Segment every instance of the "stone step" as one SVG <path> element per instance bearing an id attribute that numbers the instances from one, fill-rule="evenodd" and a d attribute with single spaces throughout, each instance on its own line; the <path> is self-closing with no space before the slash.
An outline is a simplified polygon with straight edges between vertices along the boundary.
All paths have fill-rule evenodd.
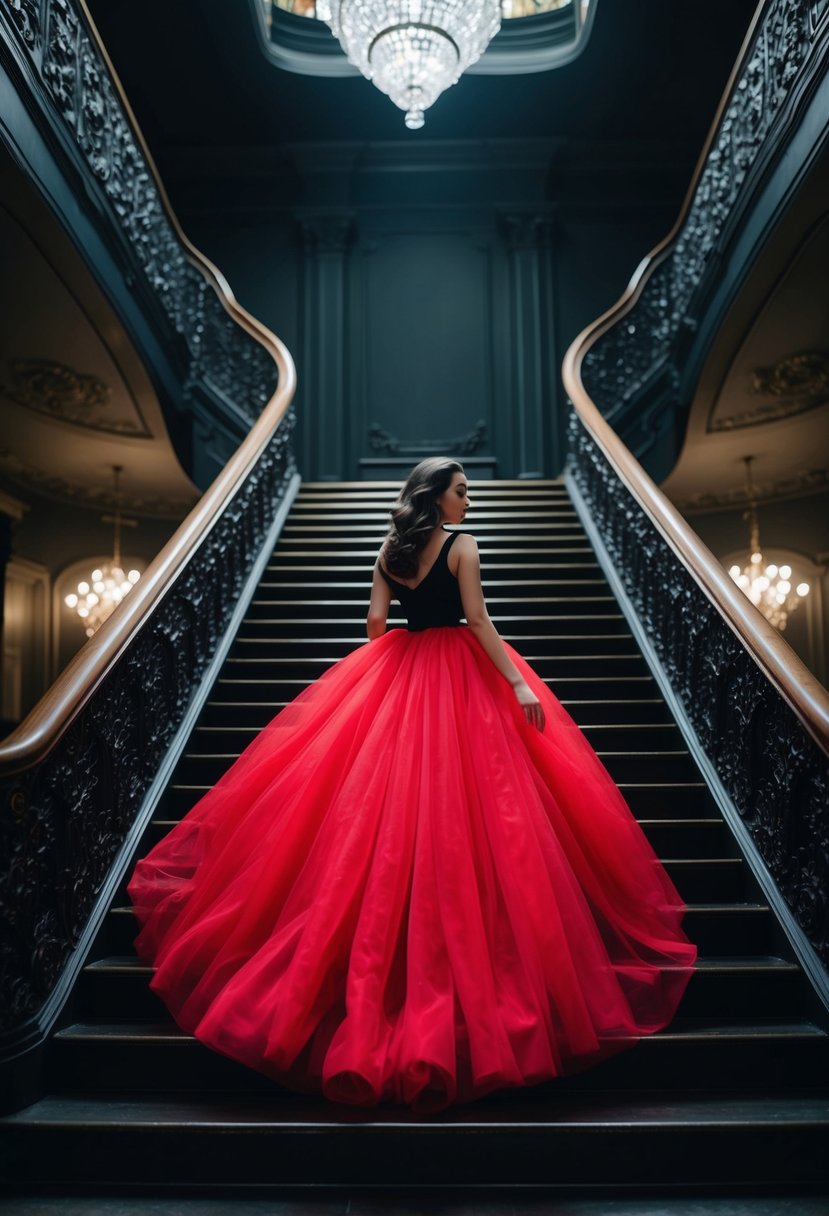
<path id="1" fill-rule="evenodd" d="M 767 904 L 755 902 L 694 903 L 688 906 L 683 924 L 687 934 L 705 956 L 761 954 L 768 954 L 774 920 Z M 131 905 L 127 903 L 109 908 L 99 950 L 105 955 L 124 955 L 134 953 L 133 946 L 138 927 Z"/>
<path id="2" fill-rule="evenodd" d="M 679 1014 L 684 1017 L 721 1017 L 751 1019 L 761 1008 L 763 1017 L 788 1019 L 796 1015 L 803 977 L 798 965 L 776 956 L 751 955 L 747 956 L 718 956 L 700 959 L 679 1007 Z M 83 1020 L 158 1020 L 165 1008 L 148 986 L 153 970 L 134 956 L 124 955 L 98 959 L 84 967 L 76 996 L 78 1016 Z"/>
<path id="3" fill-rule="evenodd" d="M 697 1088 L 701 1085 L 714 1092 L 740 1088 L 767 1093 L 771 1086 L 808 1087 L 822 1063 L 829 1070 L 829 1035 L 809 1022 L 732 1022 L 722 1019 L 684 1019 L 678 1016 L 667 1030 L 645 1037 L 629 1049 L 591 1069 L 559 1079 L 555 1084 L 556 1094 L 627 1089 Z M 72 1024 L 59 1032 L 53 1042 L 51 1062 L 56 1090 L 98 1092 L 129 1089 L 160 1092 L 212 1090 L 271 1093 L 278 1102 L 282 1090 L 273 1080 L 208 1049 L 169 1020 L 157 1022 L 92 1022 Z"/>
<path id="4" fill-rule="evenodd" d="M 825 1148 L 829 1131 L 829 1093 L 782 1090 L 769 1095 L 752 1090 L 708 1095 L 697 1090 L 557 1093 L 554 1082 L 423 1117 L 395 1107 L 339 1108 L 315 1096 L 259 1094 L 150 1095 L 139 1092 L 57 1094 L 3 1120 L 8 1182 L 37 1178 L 41 1186 L 147 1187 L 254 1188 L 308 1191 L 327 1188 L 437 1185 L 454 1188 L 597 1187 L 662 1186 L 696 1189 L 746 1181 L 755 1188 L 780 1183 L 815 1186 L 829 1181 Z"/>

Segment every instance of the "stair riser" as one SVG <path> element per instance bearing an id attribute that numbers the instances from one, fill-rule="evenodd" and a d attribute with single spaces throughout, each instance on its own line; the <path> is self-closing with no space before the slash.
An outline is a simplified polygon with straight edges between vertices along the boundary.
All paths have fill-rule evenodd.
<path id="1" fill-rule="evenodd" d="M 722 821 L 712 821 L 708 830 L 702 830 L 698 827 L 673 824 L 645 824 L 644 830 L 654 849 L 661 856 L 692 858 L 706 858 L 727 856 L 733 845 L 733 839 Z M 147 851 L 170 832 L 172 823 L 177 822 L 180 817 L 158 817 L 149 824 L 141 843 L 142 854 Z"/>
<path id="2" fill-rule="evenodd" d="M 760 1000 L 766 1017 L 788 1017 L 796 1010 L 800 978 L 798 972 L 716 972 L 700 971 L 694 975 L 680 1005 L 679 1015 L 683 1017 L 750 1018 L 756 1015 L 756 1005 Z M 78 1016 L 85 1020 L 165 1020 L 164 1005 L 149 988 L 145 974 L 126 971 L 107 972 L 91 969 L 84 972 L 78 990 Z"/>
<path id="3" fill-rule="evenodd" d="M 576 703 L 565 702 L 564 707 L 576 723 L 583 726 L 602 723 L 626 722 L 637 722 L 658 724 L 667 722 L 667 712 L 663 703 L 633 702 L 611 703 L 597 701 Z M 248 727 L 253 732 L 260 729 L 272 719 L 285 704 L 270 699 L 265 702 L 232 702 L 210 701 L 202 717 L 203 724 L 211 727 L 238 726 Z"/>
<path id="4" fill-rule="evenodd" d="M 588 724 L 581 727 L 583 735 L 587 738 L 593 748 L 597 750 L 631 751 L 647 752 L 657 750 L 680 750 L 684 748 L 684 741 L 680 731 L 674 724 L 657 725 L 649 724 L 638 725 L 638 719 L 631 713 L 623 723 L 600 725 Z"/>
<path id="5" fill-rule="evenodd" d="M 621 790 L 627 804 L 638 818 L 677 818 L 685 816 L 702 817 L 710 812 L 710 797 L 705 789 L 680 787 L 672 790 L 659 783 L 652 788 L 623 786 Z M 171 786 L 165 791 L 159 806 L 159 818 L 179 818 L 202 796 L 203 790 Z"/>
<path id="6" fill-rule="evenodd" d="M 600 753 L 600 758 L 613 779 L 619 781 L 675 782 L 694 779 L 696 772 L 688 754 L 662 756 L 658 753 L 634 753 L 629 755 L 607 754 Z M 228 754 L 208 755 L 197 755 L 193 754 L 182 760 L 176 770 L 176 781 L 186 784 L 214 784 L 231 766 L 235 758 Z M 232 750 L 242 751 L 238 744 Z"/>
<path id="7" fill-rule="evenodd" d="M 490 544 L 506 544 L 524 548 L 557 545 L 584 545 L 586 538 L 577 518 L 573 516 L 544 519 L 530 518 L 517 522 L 501 514 L 490 513 L 492 517 L 479 519 L 473 527 L 465 527 L 482 546 Z M 327 549 L 352 548 L 357 544 L 367 547 L 374 545 L 379 549 L 387 535 L 387 522 L 377 518 L 352 522 L 346 519 L 338 522 L 334 516 L 330 521 L 308 519 L 298 523 L 291 522 L 286 525 L 280 537 L 280 548 L 299 544 Z"/>
<path id="8" fill-rule="evenodd" d="M 376 554 L 332 554 L 329 561 L 321 561 L 318 553 L 305 554 L 302 550 L 273 559 L 266 568 L 265 577 L 272 583 L 306 581 L 308 586 L 342 582 L 364 582 L 369 586 Z M 601 569 L 588 553 L 578 561 L 575 556 L 548 554 L 539 551 L 529 554 L 522 560 L 518 558 L 507 559 L 506 555 L 493 552 L 485 562 L 482 572 L 484 587 L 488 580 L 526 579 L 533 578 L 575 580 L 601 577 Z"/>
<path id="9" fill-rule="evenodd" d="M 581 701 L 577 698 L 567 696 L 562 702 L 563 707 L 572 718 L 581 726 L 635 722 L 640 723 L 674 725 L 663 701 L 646 699 L 641 697 L 628 700 Z"/>
<path id="10" fill-rule="evenodd" d="M 318 626 L 311 624 L 306 627 L 312 636 L 281 637 L 281 631 L 274 627 L 274 637 L 263 638 L 261 629 L 247 630 L 236 641 L 231 652 L 229 662 L 259 658 L 266 660 L 292 658 L 303 661 L 312 660 L 320 653 L 340 658 L 367 644 L 364 622 L 361 629 L 355 621 L 338 628 L 330 625 Z M 570 657 L 571 651 L 580 654 L 591 648 L 601 649 L 604 654 L 636 659 L 638 654 L 630 634 L 625 633 L 607 634 L 600 624 L 589 630 L 565 637 L 544 637 L 520 638 L 509 628 L 501 629 L 502 636 L 520 652 L 532 649 L 534 663 L 541 657 L 549 661 Z"/>
<path id="11" fill-rule="evenodd" d="M 525 655 L 538 675 L 543 679 L 559 676 L 591 676 L 600 672 L 606 675 L 627 676 L 647 674 L 644 661 L 639 654 L 625 655 L 604 654 L 566 655 L 557 654 L 554 658 Z M 339 657 L 333 645 L 331 650 L 315 659 L 285 658 L 266 658 L 246 660 L 229 657 L 223 669 L 223 679 L 260 679 L 271 687 L 280 677 L 311 680 L 315 679 Z"/>
<path id="12" fill-rule="evenodd" d="M 235 645 L 242 654 L 257 644 L 266 647 L 286 647 L 296 640 L 302 645 L 321 645 L 320 640 L 330 638 L 356 646 L 367 641 L 365 609 L 349 610 L 324 616 L 275 619 L 271 621 L 250 619 L 244 621 L 237 635 Z M 572 647 L 576 638 L 591 637 L 614 638 L 622 634 L 628 643 L 628 649 L 634 649 L 627 623 L 622 615 L 596 614 L 590 617 L 560 615 L 546 618 L 524 614 L 519 618 L 493 615 L 492 620 L 500 634 L 518 648 L 538 643 L 526 640 L 529 634 L 534 639 L 545 636 L 562 640 L 549 642 L 553 653 Z M 396 616 L 389 619 L 389 628 L 405 626 Z"/>
<path id="13" fill-rule="evenodd" d="M 494 573 L 485 573 L 482 582 L 489 602 L 504 603 L 524 601 L 528 598 L 543 603 L 565 597 L 568 603 L 577 604 L 582 597 L 588 601 L 600 595 L 608 603 L 608 587 L 605 579 L 595 571 L 585 570 L 572 577 L 564 577 L 557 572 L 525 574 L 519 579 L 503 577 Z M 351 600 L 356 603 L 365 598 L 371 585 L 371 568 L 363 574 L 358 574 L 348 580 L 320 579 L 314 584 L 313 591 L 320 593 L 312 598 L 325 597 L 338 600 Z M 290 600 L 308 598 L 309 584 L 306 574 L 296 578 L 270 577 L 266 574 L 258 586 L 255 602 L 262 600 Z"/>
<path id="14" fill-rule="evenodd" d="M 746 887 L 747 877 L 744 864 L 708 864 L 704 860 L 685 862 L 665 859 L 665 868 L 675 885 L 682 900 L 687 903 L 712 902 L 743 902 L 747 897 Z"/>
<path id="15" fill-rule="evenodd" d="M 553 693 L 561 700 L 589 700 L 600 706 L 608 697 L 614 700 L 623 699 L 635 699 L 654 695 L 656 688 L 655 682 L 649 673 L 603 677 L 594 673 L 583 675 L 560 671 L 544 680 Z"/>
<path id="16" fill-rule="evenodd" d="M 558 1080 L 554 1085 L 556 1094 L 635 1089 L 694 1088 L 700 1086 L 719 1092 L 735 1088 L 768 1090 L 770 1086 L 806 1087 L 812 1083 L 816 1067 L 829 1069 L 829 1040 L 787 1040 L 784 1036 L 735 1039 L 731 1036 L 677 1041 L 654 1036 L 593 1069 Z M 263 1075 L 235 1063 L 192 1040 L 159 1043 L 137 1036 L 129 1039 L 87 1041 L 60 1037 L 52 1043 L 50 1066 L 56 1090 L 70 1091 L 84 1089 L 100 1091 L 136 1090 L 162 1092 L 220 1090 L 281 1096 L 281 1089 Z"/>
<path id="17" fill-rule="evenodd" d="M 666 750 L 681 750 L 684 742 L 675 726 L 647 725 L 632 727 L 621 724 L 615 727 L 588 725 L 581 728 L 583 735 L 596 751 L 628 751 L 633 754 Z M 205 724 L 199 727 L 190 743 L 190 750 L 204 753 L 220 753 L 240 751 L 256 738 L 262 728 L 248 722 L 244 726 L 227 721 L 222 724 Z M 275 710 L 264 722 L 270 721 L 276 714 Z"/>
<path id="18" fill-rule="evenodd" d="M 826 1126 L 741 1123 L 653 1126 L 563 1124 L 555 1127 L 501 1124 L 455 1128 L 436 1119 L 412 1132 L 411 1126 L 352 1125 L 304 1129 L 251 1124 L 236 1128 L 185 1124 L 175 1127 L 100 1127 L 92 1136 L 84 1125 L 13 1128 L 8 1138 L 9 1180 L 37 1178 L 42 1183 L 114 1185 L 219 1187 L 223 1185 L 314 1188 L 442 1185 L 447 1186 L 613 1186 L 638 1185 L 678 1187 L 741 1183 L 752 1188 L 777 1182 L 815 1183 L 827 1181 Z"/>
<path id="19" fill-rule="evenodd" d="M 338 595 L 338 586 L 329 584 L 316 598 L 308 583 L 294 588 L 281 587 L 279 592 L 257 598 L 249 604 L 243 627 L 261 628 L 259 622 L 280 622 L 287 620 L 305 619 L 310 624 L 321 621 L 356 622 L 364 630 L 370 590 L 369 584 L 359 588 L 344 589 L 342 595 Z M 504 617 L 517 616 L 535 618 L 549 626 L 546 618 L 553 617 L 551 631 L 558 632 L 558 618 L 574 618 L 585 621 L 585 632 L 600 632 L 594 626 L 594 622 L 616 612 L 617 607 L 610 597 L 598 592 L 588 598 L 562 596 L 550 598 L 525 596 L 522 600 L 507 596 L 487 596 L 488 608 L 492 619 L 500 623 Z M 389 618 L 390 625 L 404 626 L 400 605 L 392 602 Z"/>
<path id="20" fill-rule="evenodd" d="M 465 525 L 475 519 L 476 523 L 493 520 L 520 526 L 524 523 L 534 523 L 542 519 L 564 517 L 579 525 L 578 516 L 571 502 L 544 500 L 538 497 L 533 502 L 495 496 L 480 498 L 476 495 L 466 510 Z M 337 525 L 343 522 L 380 522 L 383 526 L 390 527 L 390 517 L 396 501 L 396 495 L 379 496 L 376 500 L 324 501 L 298 500 L 288 520 L 288 526 L 296 526 L 308 520 L 321 525 Z"/>
<path id="21" fill-rule="evenodd" d="M 684 927 L 689 937 L 697 946 L 701 956 L 710 957 L 768 953 L 771 935 L 771 913 L 767 910 L 741 913 L 732 909 L 727 912 L 698 911 L 692 908 L 685 914 Z M 134 942 L 137 931 L 137 922 L 131 913 L 109 911 L 105 931 L 99 943 L 101 954 L 111 956 L 122 956 L 134 953 Z"/>
<path id="22" fill-rule="evenodd" d="M 635 697 L 650 694 L 655 687 L 653 679 L 650 675 L 621 676 L 602 678 L 594 675 L 578 676 L 559 674 L 544 681 L 559 698 L 595 699 L 597 704 L 602 703 L 602 687 L 611 689 L 613 697 Z M 224 676 L 218 680 L 214 688 L 215 700 L 245 701 L 267 703 L 290 701 L 310 683 L 310 676 L 274 677 L 267 680 L 256 678 L 248 672 L 247 676 L 233 678 Z"/>

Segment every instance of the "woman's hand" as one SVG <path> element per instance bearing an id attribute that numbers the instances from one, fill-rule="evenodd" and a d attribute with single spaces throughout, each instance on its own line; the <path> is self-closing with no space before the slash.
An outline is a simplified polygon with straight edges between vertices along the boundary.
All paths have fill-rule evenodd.
<path id="1" fill-rule="evenodd" d="M 545 724 L 545 717 L 543 709 L 537 696 L 523 678 L 512 685 L 519 704 L 522 708 L 529 724 L 536 726 L 538 730 L 543 731 Z"/>

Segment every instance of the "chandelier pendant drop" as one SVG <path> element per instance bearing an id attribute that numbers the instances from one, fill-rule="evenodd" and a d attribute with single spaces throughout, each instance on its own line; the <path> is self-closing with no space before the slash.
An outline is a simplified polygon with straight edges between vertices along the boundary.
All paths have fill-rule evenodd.
<path id="1" fill-rule="evenodd" d="M 405 123 L 410 130 L 423 127 L 425 110 L 477 60 L 500 28 L 501 0 L 317 0 L 316 14 L 328 24 L 340 42 L 349 60 L 405 113 Z"/>
<path id="2" fill-rule="evenodd" d="M 140 572 L 133 569 L 126 574 L 121 565 L 121 524 L 134 522 L 121 520 L 119 480 L 123 467 L 113 465 L 114 483 L 115 511 L 111 521 L 114 526 L 113 558 L 91 572 L 89 579 L 79 582 L 77 592 L 65 596 L 65 605 L 75 611 L 84 624 L 87 637 L 92 637 L 125 596 L 140 579 Z"/>
<path id="3" fill-rule="evenodd" d="M 800 582 L 794 589 L 791 582 L 792 570 L 788 565 L 765 564 L 760 547 L 756 502 L 750 467 L 753 456 L 743 457 L 745 462 L 749 506 L 743 517 L 749 524 L 750 535 L 748 563 L 742 569 L 737 564 L 730 566 L 729 573 L 755 606 L 760 610 L 771 625 L 782 632 L 785 628 L 788 617 L 809 593 L 810 587 L 807 582 Z"/>

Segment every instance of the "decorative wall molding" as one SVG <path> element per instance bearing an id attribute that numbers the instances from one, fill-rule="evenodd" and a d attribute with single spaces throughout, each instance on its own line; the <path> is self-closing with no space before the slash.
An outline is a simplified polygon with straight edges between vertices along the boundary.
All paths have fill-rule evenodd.
<path id="1" fill-rule="evenodd" d="M 400 456 L 409 455 L 423 458 L 432 454 L 463 455 L 473 455 L 487 445 L 489 438 L 486 420 L 479 420 L 475 427 L 464 436 L 446 439 L 401 440 L 391 435 L 377 422 L 370 424 L 368 431 L 368 441 L 370 449 L 374 452 Z"/>
<path id="2" fill-rule="evenodd" d="M 555 222 L 554 216 L 548 212 L 534 210 L 529 212 L 512 211 L 499 214 L 499 218 L 507 249 L 511 251 L 548 247 L 552 244 Z"/>
<path id="3" fill-rule="evenodd" d="M 352 212 L 322 212 L 318 213 L 304 213 L 297 220 L 305 253 L 318 255 L 333 254 L 340 255 L 345 253 L 355 240 L 357 234 L 355 216 Z"/>

